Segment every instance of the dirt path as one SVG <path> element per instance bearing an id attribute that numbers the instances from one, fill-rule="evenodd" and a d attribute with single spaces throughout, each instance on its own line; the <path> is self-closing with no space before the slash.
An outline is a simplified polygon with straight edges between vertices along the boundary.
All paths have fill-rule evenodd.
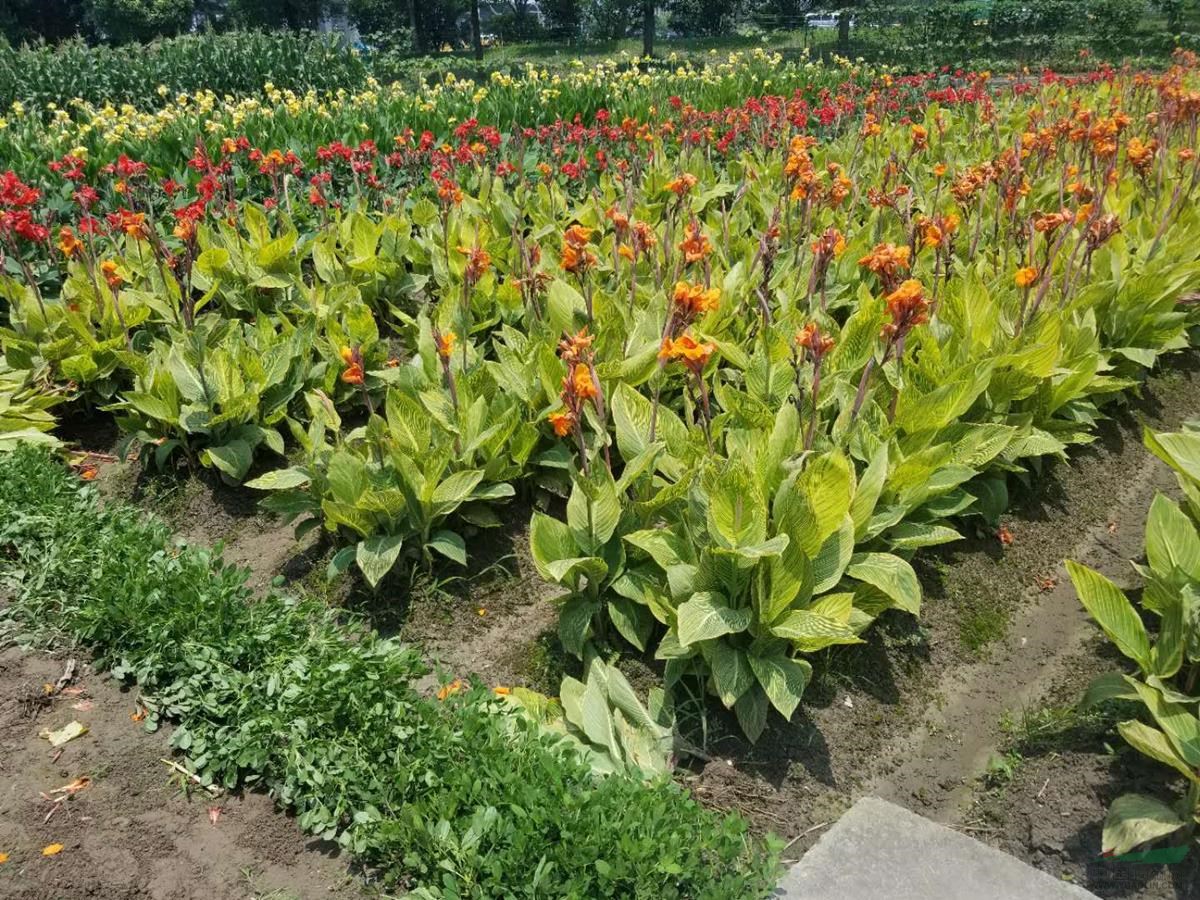
<path id="1" fill-rule="evenodd" d="M 268 797 L 260 794 L 212 797 L 193 787 L 185 793 L 180 780 L 160 759 L 171 757 L 165 730 L 149 735 L 130 717 L 137 709 L 137 692 L 126 691 L 82 662 L 67 691 L 48 698 L 43 685 L 55 682 L 64 671 L 65 658 L 10 649 L 0 653 L 0 853 L 9 855 L 0 868 L 0 896 L 14 900 L 254 900 L 309 900 L 363 896 L 336 847 L 307 839 L 291 818 L 276 810 Z M 58 729 L 75 720 L 89 731 L 56 751 L 38 733 L 45 729 Z M 86 776 L 91 783 L 57 808 L 47 822 L 52 805 L 40 796 Z M 43 856 L 44 847 L 63 845 L 57 856 Z M 210 819 L 212 808 L 219 809 L 215 823 Z"/>
<path id="2" fill-rule="evenodd" d="M 1033 707 L 1064 674 L 1077 654 L 1094 635 L 1096 628 L 1080 605 L 1064 566 L 1059 564 L 1049 576 L 1050 590 L 1031 585 L 1002 642 L 993 648 L 985 660 L 945 671 L 934 689 L 934 697 L 917 726 L 888 744 L 882 755 L 901 761 L 895 770 L 866 784 L 862 792 L 902 804 L 934 820 L 952 824 L 960 820 L 971 800 L 975 778 L 983 772 L 1002 741 L 1000 726 L 1003 715 Z M 1121 587 L 1134 586 L 1129 560 L 1140 556 L 1144 541 L 1144 517 L 1156 492 L 1172 492 L 1176 482 L 1171 471 L 1135 449 L 1119 456 L 1145 457 L 1130 471 L 1121 465 L 1119 472 L 1129 476 L 1104 515 L 1074 522 L 1068 537 L 1074 541 L 1064 555 L 1104 573 Z"/>

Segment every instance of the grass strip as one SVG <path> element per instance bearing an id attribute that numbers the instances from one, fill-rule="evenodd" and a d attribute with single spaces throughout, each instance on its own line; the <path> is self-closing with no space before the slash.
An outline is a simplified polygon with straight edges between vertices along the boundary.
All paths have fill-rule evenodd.
<path id="1" fill-rule="evenodd" d="M 390 884 L 417 898 L 747 898 L 767 895 L 778 871 L 777 843 L 753 839 L 743 818 L 712 814 L 669 779 L 648 784 L 616 776 L 598 779 L 580 759 L 525 719 L 509 713 L 481 683 L 441 701 L 419 695 L 414 684 L 427 670 L 417 650 L 385 638 L 310 598 L 251 594 L 246 572 L 225 564 L 217 551 L 178 544 L 166 526 L 127 504 L 99 504 L 95 488 L 78 480 L 45 450 L 24 446 L 0 459 L 0 598 L 0 638 L 55 634 L 84 644 L 117 677 L 136 682 L 146 694 L 151 722 L 178 722 L 170 740 L 204 781 L 229 787 L 260 787 L 296 814 L 305 830 L 339 841 Z"/>

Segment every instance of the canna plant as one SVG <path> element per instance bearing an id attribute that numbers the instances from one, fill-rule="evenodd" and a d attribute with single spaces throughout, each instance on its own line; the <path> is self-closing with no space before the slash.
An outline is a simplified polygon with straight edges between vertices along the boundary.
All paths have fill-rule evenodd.
<path id="1" fill-rule="evenodd" d="M 558 698 L 551 698 L 534 691 L 520 687 L 502 692 L 511 704 L 530 716 L 547 732 L 561 739 L 587 761 L 597 774 L 635 775 L 647 779 L 670 775 L 673 767 L 673 717 L 667 694 L 660 688 L 651 688 L 648 707 L 641 702 L 633 688 L 619 669 L 593 656 L 589 661 L 582 681 L 569 676 L 563 679 Z"/>
<path id="2" fill-rule="evenodd" d="M 50 409 L 64 401 L 66 392 L 47 383 L 47 379 L 30 370 L 14 368 L 5 357 L 0 356 L 0 452 L 9 452 L 22 442 L 57 447 L 59 440 L 50 433 L 56 424 Z"/>
<path id="3" fill-rule="evenodd" d="M 134 383 L 110 408 L 116 412 L 125 450 L 138 441 L 140 458 L 162 467 L 176 452 L 183 453 L 189 464 L 215 468 L 231 482 L 241 482 L 249 472 L 260 446 L 282 456 L 285 448 L 282 426 L 288 422 L 293 401 L 313 379 L 312 328 L 290 328 L 285 320 L 277 326 L 264 316 L 254 325 L 210 316 L 202 318 L 192 329 L 171 333 L 171 340 L 157 340 L 145 358 L 136 359 Z"/>
<path id="4" fill-rule="evenodd" d="M 380 411 L 363 391 L 368 410 L 366 423 L 342 434 L 341 418 L 327 394 L 312 391 L 305 399 L 313 417 L 307 429 L 293 422 L 293 433 L 303 452 L 298 464 L 254 479 L 247 486 L 272 492 L 263 505 L 297 523 L 298 534 L 320 525 L 350 542 L 333 559 L 328 570 L 332 577 L 354 564 L 374 588 L 408 551 L 430 567 L 435 553 L 460 565 L 467 564 L 467 547 L 461 526 L 490 527 L 501 523 L 491 504 L 515 496 L 511 481 L 520 477 L 538 441 L 538 432 L 526 419 L 521 401 L 499 390 L 486 368 L 476 367 L 465 375 L 452 371 L 453 333 L 436 334 L 424 320 L 420 352 L 408 363 L 375 374 L 392 382 Z M 351 350 L 341 380 L 362 384 L 365 375 Z M 432 374 L 440 369 L 444 382 Z"/>
<path id="5" fill-rule="evenodd" d="M 1200 561 L 1200 508 L 1195 502 L 1200 496 L 1200 434 L 1194 426 L 1182 432 L 1166 434 L 1145 433 L 1145 444 L 1175 470 L 1189 504 L 1185 508 L 1161 494 L 1154 498 L 1146 524 L 1145 565 L 1134 565 L 1146 582 L 1138 607 L 1104 575 L 1071 561 L 1066 564 L 1082 604 L 1119 651 L 1136 665 L 1136 673 L 1113 672 L 1096 678 L 1080 703 L 1086 708 L 1108 699 L 1134 703 L 1138 716 L 1118 723 L 1118 732 L 1135 751 L 1170 767 L 1185 779 L 1184 793 L 1172 804 L 1140 793 L 1119 796 L 1111 806 L 1103 828 L 1103 853 L 1119 857 L 1147 844 L 1165 839 L 1189 842 L 1200 824 Z M 1146 618 L 1157 621 L 1157 629 L 1146 628 Z"/>

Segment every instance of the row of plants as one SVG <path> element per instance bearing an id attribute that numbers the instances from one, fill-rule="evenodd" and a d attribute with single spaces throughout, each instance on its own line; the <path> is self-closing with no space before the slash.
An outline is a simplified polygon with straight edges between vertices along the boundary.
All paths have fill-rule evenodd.
<path id="1" fill-rule="evenodd" d="M 42 449 L 25 444 L 0 457 L 0 570 L 7 603 L 0 611 L 0 634 L 25 641 L 78 641 L 93 651 L 100 666 L 142 689 L 149 729 L 174 721 L 171 742 L 205 785 L 263 788 L 309 832 L 337 841 L 388 882 L 415 899 L 566 896 L 730 899 L 767 896 L 775 876 L 779 846 L 750 838 L 744 820 L 710 814 L 661 774 L 670 745 L 621 676 L 596 661 L 575 693 L 565 685 L 563 711 L 519 703 L 476 682 L 444 684 L 436 698 L 420 694 L 416 684 L 427 673 L 419 652 L 342 618 L 318 601 L 273 590 L 252 599 L 245 576 L 207 548 L 181 546 L 163 525 L 120 503 L 98 503 L 97 493 Z"/>
<path id="2" fill-rule="evenodd" d="M 1171 803 L 1163 799 L 1176 785 L 1165 785 L 1160 797 L 1131 792 L 1113 801 L 1103 828 L 1103 855 L 1151 859 L 1155 852 L 1147 846 L 1161 842 L 1187 854 L 1200 821 L 1200 655 L 1200 432 L 1195 422 L 1176 433 L 1145 432 L 1145 445 L 1176 472 L 1183 504 L 1158 493 L 1152 502 L 1146 524 L 1144 563 L 1133 565 L 1143 582 L 1136 604 L 1106 576 L 1073 561 L 1066 564 L 1080 601 L 1118 651 L 1134 664 L 1136 670 L 1107 673 L 1093 680 L 1080 704 L 1084 710 L 1109 701 L 1120 705 L 1124 719 L 1116 726 L 1121 738 L 1136 752 L 1173 770 L 1173 783 L 1182 778 L 1183 790 Z"/>
<path id="3" fill-rule="evenodd" d="M 560 638 L 567 651 L 630 646 L 660 659 L 667 687 L 709 690 L 756 739 L 774 710 L 790 718 L 809 678 L 808 653 L 853 642 L 885 611 L 920 612 L 920 589 L 908 559 L 917 549 L 954 540 L 970 516 L 993 523 L 1007 502 L 1007 479 L 1038 459 L 1092 439 L 1103 405 L 1133 386 L 1162 353 L 1186 347 L 1197 314 L 1183 292 L 1198 272 L 1195 60 L 1184 55 L 1159 76 L 1113 73 L 925 103 L 916 122 L 882 85 L 821 142 L 784 114 L 749 120 L 741 149 L 724 157 L 648 134 L 647 154 L 584 179 L 547 183 L 536 169 L 498 177 L 437 166 L 424 190 L 383 192 L 379 206 L 350 194 L 332 206 L 323 193 L 259 204 L 237 198 L 228 160 L 197 155 L 196 196 L 178 190 L 169 217 L 146 200 L 147 167 L 128 158 L 112 171 L 128 204 L 101 221 L 85 207 L 58 232 L 58 259 L 16 255 L 19 276 L 0 281 L 9 323 L 0 334 L 9 366 L 115 413 L 122 432 L 149 464 L 183 460 L 268 492 L 266 507 L 337 540 L 331 575 L 355 568 L 374 587 L 392 571 L 465 563 L 472 535 L 501 521 L 495 508 L 520 492 L 540 506 L 529 531 L 539 574 L 561 588 Z M 3 187 L 12 246 L 48 221 L 42 194 L 11 175 Z M 73 194 L 95 188 L 67 162 Z"/>
<path id="4" fill-rule="evenodd" d="M 664 59 L 660 65 L 642 65 L 627 55 L 551 67 L 525 63 L 511 71 L 461 77 L 448 70 L 422 81 L 381 81 L 369 76 L 363 85 L 300 89 L 267 78 L 245 93 L 223 95 L 206 88 L 176 92 L 162 84 L 154 89 L 162 95 L 151 105 L 89 100 L 66 93 L 44 104 L 19 100 L 0 108 L 0 150 L 7 164 L 28 179 L 43 177 L 46 163 L 67 153 L 85 159 L 93 172 L 124 154 L 150 164 L 157 177 L 181 179 L 197 138 L 203 138 L 210 154 L 227 138 L 247 137 L 254 145 L 309 156 L 321 145 L 340 142 L 354 147 L 367 139 L 389 153 L 397 136 L 429 131 L 438 144 L 453 140 L 457 126 L 472 120 L 523 140 L 522 129 L 584 123 L 619 124 L 628 117 L 643 123 L 671 113 L 683 104 L 713 113 L 755 98 L 779 104 L 794 97 L 818 107 L 823 92 L 867 76 L 847 63 L 828 67 L 756 49 L 748 52 Z"/>

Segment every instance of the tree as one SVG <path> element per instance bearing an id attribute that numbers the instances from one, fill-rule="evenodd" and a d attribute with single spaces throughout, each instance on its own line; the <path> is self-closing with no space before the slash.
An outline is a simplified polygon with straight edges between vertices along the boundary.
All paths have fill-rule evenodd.
<path id="1" fill-rule="evenodd" d="M 326 0 L 229 0 L 229 14 L 239 25 L 269 28 L 278 28 L 285 27 L 292 30 L 315 28 L 319 22 L 326 5 Z"/>
<path id="2" fill-rule="evenodd" d="M 474 56 L 477 61 L 482 61 L 483 57 L 483 52 L 480 25 L 479 6 L 479 0 L 471 0 L 470 5 L 470 14 L 471 34 L 474 53 Z"/>
<path id="3" fill-rule="evenodd" d="M 91 15 L 96 33 L 102 38 L 117 43 L 136 41 L 147 41 L 156 37 L 176 35 L 190 26 L 194 6 L 193 0 L 91 0 Z"/>
<path id="4" fill-rule="evenodd" d="M 14 45 L 40 38 L 50 42 L 56 42 L 82 33 L 85 25 L 86 4 L 71 0 L 8 0 L 0 3 L 0 33 Z"/>
<path id="5" fill-rule="evenodd" d="M 654 0 L 643 0 L 643 21 L 642 25 L 643 45 L 643 57 L 653 57 L 655 30 L 655 5 Z"/>

